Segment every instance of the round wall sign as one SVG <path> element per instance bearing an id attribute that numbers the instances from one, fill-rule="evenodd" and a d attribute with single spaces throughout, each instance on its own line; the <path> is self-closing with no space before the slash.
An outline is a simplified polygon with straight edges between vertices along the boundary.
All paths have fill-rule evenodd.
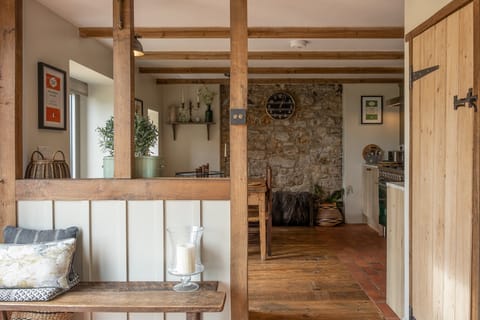
<path id="1" fill-rule="evenodd" d="M 273 119 L 286 119 L 290 118 L 293 114 L 295 110 L 295 102 L 293 98 L 289 93 L 283 92 L 278 92 L 271 95 L 268 99 L 266 105 L 266 111 L 269 116 Z"/>

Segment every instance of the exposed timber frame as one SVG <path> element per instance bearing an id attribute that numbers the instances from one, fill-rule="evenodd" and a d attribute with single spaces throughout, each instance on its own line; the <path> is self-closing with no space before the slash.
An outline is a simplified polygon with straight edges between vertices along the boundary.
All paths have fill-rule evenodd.
<path id="1" fill-rule="evenodd" d="M 251 27 L 247 29 L 248 38 L 282 38 L 286 39 L 290 38 L 333 39 L 357 38 L 379 39 L 400 38 L 404 37 L 404 27 Z M 149 28 L 139 27 L 135 29 L 135 33 L 144 38 L 229 38 L 233 28 L 223 27 L 158 27 Z M 81 37 L 112 38 L 112 28 L 96 27 L 84 27 L 79 29 L 79 33 Z"/>
<path id="2" fill-rule="evenodd" d="M 403 67 L 300 67 L 296 68 L 278 67 L 252 67 L 247 69 L 249 74 L 403 74 L 404 70 Z M 139 73 L 154 74 L 158 73 L 161 74 L 222 74 L 229 73 L 230 69 L 226 67 L 150 67 L 139 67 Z"/>
<path id="3" fill-rule="evenodd" d="M 115 151 L 114 158 L 114 176 L 117 178 L 132 178 L 134 165 L 134 146 L 133 133 L 134 101 L 135 84 L 134 73 L 134 62 L 132 48 L 134 34 L 133 30 L 134 22 L 133 0 L 124 0 L 122 1 L 113 1 L 113 63 L 114 85 L 114 117 L 115 121 L 114 140 L 114 147 Z"/>
<path id="4" fill-rule="evenodd" d="M 248 241 L 247 204 L 247 128 L 246 122 L 242 124 L 230 124 L 230 141 L 232 141 L 230 152 L 231 161 L 230 166 L 231 184 L 230 188 L 231 198 L 230 206 L 231 216 L 231 265 L 230 269 L 231 277 L 231 316 L 237 320 L 248 320 Z M 238 113 L 247 109 L 248 76 L 248 45 L 247 0 L 230 0 L 230 19 L 231 35 L 230 46 L 231 54 L 230 87 L 230 113 Z"/>
<path id="5" fill-rule="evenodd" d="M 249 78 L 249 83 L 252 84 L 334 84 L 357 83 L 402 83 L 404 78 Z M 222 78 L 207 78 L 203 79 L 197 78 L 186 78 L 182 79 L 174 78 L 157 78 L 156 83 L 160 85 L 167 84 L 228 84 L 230 79 Z"/>
<path id="6" fill-rule="evenodd" d="M 299 52 L 285 51 L 250 51 L 248 54 L 248 60 L 400 60 L 404 58 L 404 51 L 303 51 Z M 230 60 L 230 52 L 224 51 L 146 51 L 144 56 L 135 58 L 141 60 Z"/>
<path id="7" fill-rule="evenodd" d="M 114 48 L 114 85 L 115 97 L 114 111 L 116 127 L 115 134 L 115 179 L 43 180 L 22 180 L 23 171 L 22 118 L 22 29 L 23 19 L 22 0 L 0 0 L 0 36 L 0 134 L 1 138 L 0 143 L 0 229 L 9 224 L 16 225 L 16 200 L 155 200 L 159 199 L 172 200 L 233 200 L 231 221 L 234 226 L 231 241 L 233 250 L 231 254 L 232 302 L 232 318 L 248 320 L 247 271 L 247 240 L 246 207 L 247 191 L 246 168 L 246 128 L 238 128 L 236 136 L 244 138 L 232 144 L 232 156 L 231 165 L 234 171 L 235 191 L 230 191 L 230 181 L 226 179 L 132 179 L 133 143 L 133 104 L 134 94 L 132 45 L 133 33 L 133 0 L 113 1 L 115 29 L 111 36 L 115 33 Z M 232 0 L 237 9 L 243 7 L 241 18 L 232 18 L 232 21 L 244 21 L 246 31 L 246 0 L 237 1 Z M 234 95 L 233 100 L 246 106 L 246 90 L 244 94 Z M 239 77 L 238 86 L 246 89 L 246 72 Z M 243 229 L 236 226 L 244 217 Z M 246 43 L 246 34 L 239 39 Z M 243 58 L 233 60 L 243 61 Z"/>
<path id="8" fill-rule="evenodd" d="M 15 180 L 22 178 L 22 85 L 23 63 L 22 59 L 23 51 L 22 0 L 2 0 L 0 14 L 0 120 L 0 241 L 3 241 L 3 227 L 7 225 L 16 225 Z"/>

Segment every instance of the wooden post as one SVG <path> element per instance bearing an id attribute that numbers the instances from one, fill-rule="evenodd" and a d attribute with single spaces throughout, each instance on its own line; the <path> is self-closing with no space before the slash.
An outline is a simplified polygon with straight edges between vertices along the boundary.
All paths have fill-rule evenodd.
<path id="1" fill-rule="evenodd" d="M 0 114 L 0 228 L 0 241 L 3 241 L 2 228 L 7 225 L 16 225 L 15 184 L 17 178 L 21 178 L 23 173 L 22 160 L 22 46 L 22 0 L 0 0 Z"/>
<path id="2" fill-rule="evenodd" d="M 134 61 L 132 49 L 133 36 L 134 36 L 133 0 L 113 0 L 113 63 L 114 85 L 114 124 L 115 128 L 114 135 L 114 164 L 115 162 L 114 175 L 115 178 L 131 178 L 133 173 L 134 155 L 133 137 L 134 95 Z"/>
<path id="3" fill-rule="evenodd" d="M 248 247 L 247 196 L 247 124 L 230 125 L 230 146 L 231 217 L 231 317 L 237 320 L 248 320 L 248 280 L 247 273 Z M 247 0 L 230 0 L 231 40 L 230 48 L 231 52 L 230 105 L 230 112 L 234 109 L 247 109 L 248 77 L 248 47 Z"/>

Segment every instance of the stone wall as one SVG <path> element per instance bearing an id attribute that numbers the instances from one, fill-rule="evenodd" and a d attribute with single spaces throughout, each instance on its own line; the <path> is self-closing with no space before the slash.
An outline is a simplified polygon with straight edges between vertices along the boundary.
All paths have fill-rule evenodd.
<path id="1" fill-rule="evenodd" d="M 311 192 L 314 184 L 320 184 L 327 192 L 342 188 L 342 85 L 337 85 L 250 85 L 248 95 L 249 103 L 247 115 L 248 123 L 248 157 L 249 177 L 265 176 L 265 168 L 267 164 L 272 167 L 274 191 Z M 296 104 L 295 114 L 290 118 L 285 120 L 273 120 L 265 111 L 265 104 L 268 97 L 277 91 L 286 91 L 294 97 Z M 228 97 L 229 87 L 222 85 L 220 89 L 221 109 L 221 150 L 223 155 L 223 144 L 229 144 L 229 104 Z M 222 171 L 226 167 L 222 163 Z"/>

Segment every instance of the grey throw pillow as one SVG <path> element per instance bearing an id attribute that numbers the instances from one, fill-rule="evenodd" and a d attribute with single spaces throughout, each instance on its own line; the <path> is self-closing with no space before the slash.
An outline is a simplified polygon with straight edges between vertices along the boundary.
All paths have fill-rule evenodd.
<path id="1" fill-rule="evenodd" d="M 28 229 L 19 227 L 9 226 L 4 227 L 4 243 L 27 244 L 45 242 L 49 242 L 58 240 L 62 240 L 70 238 L 75 238 L 76 240 L 79 230 L 77 227 L 72 226 L 65 229 L 42 230 L 38 230 Z M 74 269 L 74 263 L 72 263 L 69 273 L 68 280 L 72 286 L 75 281 L 78 276 Z M 77 250 L 74 255 L 73 262 L 76 258 Z"/>
<path id="2" fill-rule="evenodd" d="M 65 229 L 43 230 L 36 230 L 17 227 L 7 226 L 4 230 L 4 239 L 5 243 L 26 244 L 36 243 L 43 242 L 49 242 L 58 240 L 62 240 L 70 238 L 77 238 L 78 231 L 78 227 L 70 227 Z"/>

